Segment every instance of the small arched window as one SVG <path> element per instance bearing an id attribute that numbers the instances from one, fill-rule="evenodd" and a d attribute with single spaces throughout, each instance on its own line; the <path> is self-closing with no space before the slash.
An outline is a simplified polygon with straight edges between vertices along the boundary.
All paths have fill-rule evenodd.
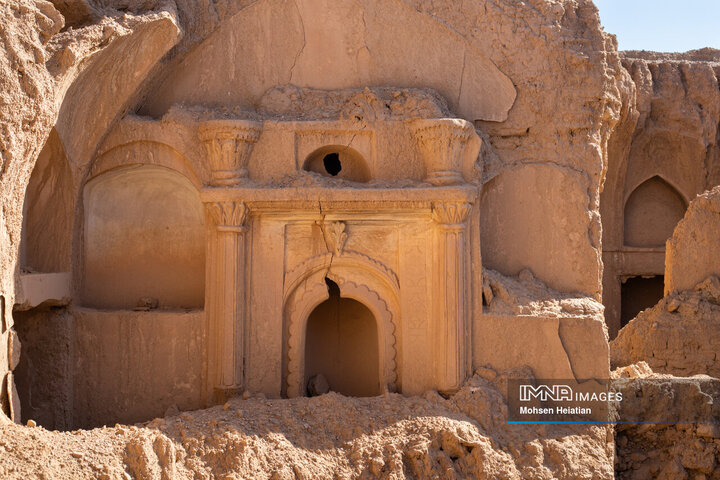
<path id="1" fill-rule="evenodd" d="M 368 182 L 371 178 L 371 173 L 366 161 L 360 153 L 353 148 L 343 145 L 329 145 L 318 149 L 311 153 L 304 162 L 303 170 L 313 172 L 328 177 L 342 179 L 355 182 Z"/>

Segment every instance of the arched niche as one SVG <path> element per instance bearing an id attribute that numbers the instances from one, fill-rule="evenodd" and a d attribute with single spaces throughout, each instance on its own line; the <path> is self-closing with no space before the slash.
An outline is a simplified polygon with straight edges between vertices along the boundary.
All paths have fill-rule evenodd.
<path id="1" fill-rule="evenodd" d="M 382 394 L 379 361 L 378 322 L 370 309 L 357 299 L 341 297 L 339 289 L 335 292 L 331 291 L 328 299 L 318 305 L 309 315 L 306 329 L 304 386 L 316 375 L 322 375 L 326 380 L 331 390 L 347 396 L 366 397 Z"/>
<path id="2" fill-rule="evenodd" d="M 26 192 L 24 205 L 22 238 L 20 250 L 21 270 L 39 272 L 70 272 L 71 260 L 72 230 L 75 192 L 65 151 L 57 131 L 53 128 L 39 156 L 30 178 Z"/>
<path id="3" fill-rule="evenodd" d="M 328 301 L 333 299 L 328 284 L 328 280 L 332 281 L 337 287 L 340 299 L 347 299 L 357 301 L 370 312 L 374 320 L 377 340 L 377 362 L 371 362 L 377 370 L 373 373 L 380 382 L 378 392 L 395 390 L 397 377 L 396 362 L 398 341 L 396 337 L 398 316 L 396 303 L 393 294 L 381 278 L 374 279 L 362 274 L 363 268 L 343 267 L 337 268 L 333 266 L 331 271 L 313 271 L 303 278 L 288 296 L 285 305 L 285 326 L 287 334 L 287 342 L 285 348 L 285 385 L 287 396 L 294 397 L 305 395 L 309 373 L 323 373 L 306 371 L 306 352 L 308 328 L 312 315 Z M 360 393 L 373 394 L 374 390 Z M 345 390 L 349 394 L 357 393 L 350 390 Z"/>
<path id="4" fill-rule="evenodd" d="M 313 172 L 328 177 L 342 179 L 357 182 L 367 182 L 372 179 L 370 169 L 366 161 L 358 151 L 350 147 L 343 145 L 329 145 L 320 148 L 311 153 L 306 159 L 303 166 L 304 170 Z"/>
<path id="5" fill-rule="evenodd" d="M 634 247 L 664 247 L 666 240 L 671 236 L 676 225 L 683 217 L 687 208 L 686 202 L 676 189 L 658 176 L 654 176 L 641 184 L 632 192 L 625 203 L 624 214 L 624 245 Z"/>
<path id="6" fill-rule="evenodd" d="M 205 231 L 203 207 L 197 190 L 187 178 L 168 168 L 152 165 L 113 169 L 88 181 L 84 189 L 84 268 L 83 303 L 88 307 L 122 309 L 133 308 L 146 299 L 156 299 L 161 308 L 202 308 L 204 300 L 205 258 Z"/>

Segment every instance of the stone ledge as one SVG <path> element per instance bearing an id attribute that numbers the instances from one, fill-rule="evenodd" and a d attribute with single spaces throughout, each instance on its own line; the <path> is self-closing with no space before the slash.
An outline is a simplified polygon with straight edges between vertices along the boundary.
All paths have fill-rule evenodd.
<path id="1" fill-rule="evenodd" d="M 71 274 L 68 272 L 60 273 L 40 273 L 20 274 L 20 280 L 19 291 L 16 297 L 16 302 L 14 306 L 14 310 L 21 311 L 32 309 L 41 305 L 52 306 L 64 306 L 69 304 L 72 300 L 71 289 Z"/>

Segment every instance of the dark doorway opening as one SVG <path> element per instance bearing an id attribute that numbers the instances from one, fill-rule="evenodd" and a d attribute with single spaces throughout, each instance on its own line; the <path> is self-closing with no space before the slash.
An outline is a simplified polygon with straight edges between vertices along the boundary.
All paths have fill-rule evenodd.
<path id="1" fill-rule="evenodd" d="M 327 380 L 330 390 L 349 396 L 364 397 L 380 395 L 378 336 L 377 324 L 373 314 L 366 306 L 356 300 L 340 297 L 338 287 L 333 283 L 328 283 L 330 298 L 315 308 L 308 318 L 305 353 L 305 386 L 315 375 L 321 375 Z"/>
<path id="2" fill-rule="evenodd" d="M 643 310 L 653 306 L 664 296 L 664 275 L 659 275 L 647 278 L 643 277 L 631 277 L 624 281 L 621 288 L 621 328 L 625 326 Z"/>

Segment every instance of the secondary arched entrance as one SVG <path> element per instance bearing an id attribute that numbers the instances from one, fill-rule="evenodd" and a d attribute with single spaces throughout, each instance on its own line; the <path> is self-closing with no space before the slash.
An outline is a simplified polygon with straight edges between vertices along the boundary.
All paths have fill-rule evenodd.
<path id="1" fill-rule="evenodd" d="M 370 309 L 356 299 L 340 297 L 339 287 L 329 280 L 329 298 L 316 307 L 309 315 L 306 330 L 305 355 L 305 383 L 306 387 L 312 377 L 319 374 L 325 378 L 331 390 L 347 396 L 373 396 L 381 394 L 380 383 L 378 328 L 376 319 Z"/>

